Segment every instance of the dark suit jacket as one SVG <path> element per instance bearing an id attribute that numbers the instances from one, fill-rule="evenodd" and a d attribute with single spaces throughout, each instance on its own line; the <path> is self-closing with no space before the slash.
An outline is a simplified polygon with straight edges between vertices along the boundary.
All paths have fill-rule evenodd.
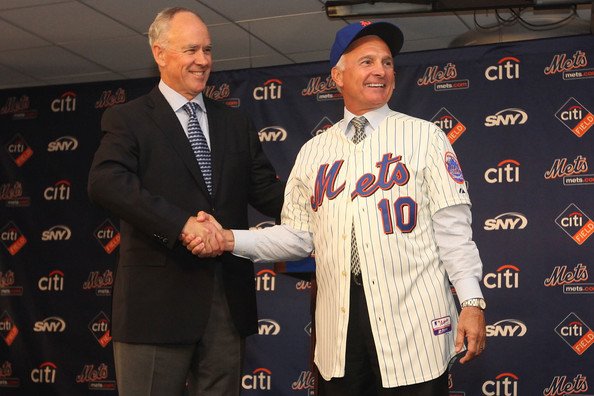
<path id="1" fill-rule="evenodd" d="M 198 341 L 209 317 L 215 260 L 222 263 L 224 286 L 233 319 L 240 334 L 244 336 L 254 333 L 257 327 L 257 318 L 253 266 L 251 262 L 227 253 L 216 259 L 200 259 L 190 254 L 178 241 L 178 237 L 188 218 L 203 210 L 213 214 L 225 228 L 244 229 L 248 227 L 247 205 L 251 205 L 268 216 L 279 217 L 285 184 L 278 181 L 275 171 L 264 154 L 256 132 L 248 119 L 239 112 L 205 98 L 209 124 L 213 169 L 213 198 L 209 195 L 196 159 L 181 125 L 173 110 L 156 86 L 149 94 L 125 104 L 105 110 L 102 120 L 103 136 L 90 170 L 88 189 L 90 199 L 108 210 L 121 219 L 121 242 L 113 295 L 112 332 L 115 341 L 139 343 L 189 343 Z"/>

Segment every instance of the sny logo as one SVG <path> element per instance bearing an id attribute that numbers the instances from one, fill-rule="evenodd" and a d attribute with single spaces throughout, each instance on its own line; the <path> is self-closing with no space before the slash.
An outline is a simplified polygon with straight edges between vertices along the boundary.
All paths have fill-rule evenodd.
<path id="1" fill-rule="evenodd" d="M 562 213 L 555 219 L 555 223 L 569 236 L 577 243 L 581 246 L 594 232 L 594 222 L 579 208 L 572 202 L 568 207 L 564 209 Z"/>
<path id="2" fill-rule="evenodd" d="M 555 331 L 578 355 L 582 355 L 594 342 L 594 332 L 572 311 L 568 316 L 561 321 L 555 329 Z"/>
<path id="3" fill-rule="evenodd" d="M 261 319 L 259 320 L 258 321 L 258 334 L 261 335 L 270 335 L 274 336 L 279 334 L 281 329 L 279 323 L 274 320 L 270 319 Z"/>
<path id="4" fill-rule="evenodd" d="M 270 126 L 262 129 L 258 132 L 260 142 L 280 141 L 284 141 L 287 137 L 287 133 L 285 129 L 279 126 Z"/>
<path id="5" fill-rule="evenodd" d="M 433 117 L 430 121 L 436 125 L 446 133 L 450 144 L 452 144 L 466 131 L 466 127 L 450 112 L 443 106 Z"/>
<path id="6" fill-rule="evenodd" d="M 43 231 L 41 237 L 41 241 L 57 241 L 70 240 L 72 233 L 70 228 L 64 225 L 55 225 L 48 229 Z"/>
<path id="7" fill-rule="evenodd" d="M 515 319 L 503 319 L 491 325 L 486 325 L 486 333 L 487 337 L 496 337 L 500 336 L 505 337 L 523 337 L 527 332 L 527 328 L 526 324 L 519 320 Z"/>
<path id="8" fill-rule="evenodd" d="M 486 231 L 501 230 L 508 230 L 523 229 L 527 226 L 528 222 L 527 218 L 521 213 L 517 212 L 509 212 L 498 215 L 493 219 L 487 219 L 484 224 L 484 228 Z"/>
<path id="9" fill-rule="evenodd" d="M 75 137 L 71 136 L 62 136 L 48 143 L 47 152 L 68 151 L 73 151 L 77 149 L 78 145 L 78 141 Z"/>
<path id="10" fill-rule="evenodd" d="M 484 125 L 487 127 L 497 127 L 503 125 L 503 126 L 514 125 L 518 124 L 521 125 L 526 123 L 528 119 L 528 115 L 524 110 L 517 108 L 508 108 L 501 110 L 495 114 L 487 116 L 485 119 Z"/>

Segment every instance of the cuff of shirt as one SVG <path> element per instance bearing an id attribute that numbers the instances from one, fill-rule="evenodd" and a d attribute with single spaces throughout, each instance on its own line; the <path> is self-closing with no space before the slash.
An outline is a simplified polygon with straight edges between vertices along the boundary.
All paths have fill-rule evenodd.
<path id="1" fill-rule="evenodd" d="M 242 258 L 253 259 L 249 254 L 250 249 L 249 248 L 255 245 L 256 238 L 257 234 L 248 230 L 231 230 L 234 236 L 234 248 L 231 253 Z"/>
<path id="2" fill-rule="evenodd" d="M 456 281 L 453 285 L 456 291 L 457 296 L 460 303 L 468 299 L 473 298 L 483 298 L 479 283 L 475 278 L 464 278 Z"/>

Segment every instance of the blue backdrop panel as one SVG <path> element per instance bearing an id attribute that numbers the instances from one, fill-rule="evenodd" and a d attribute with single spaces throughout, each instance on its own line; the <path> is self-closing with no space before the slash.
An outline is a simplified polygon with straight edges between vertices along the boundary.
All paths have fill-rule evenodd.
<path id="1" fill-rule="evenodd" d="M 483 289 L 489 304 L 487 312 L 488 348 L 481 358 L 466 365 L 453 364 L 449 378 L 451 395 L 586 395 L 594 385 L 594 284 L 592 280 L 594 233 L 594 148 L 594 41 L 590 35 L 567 38 L 403 54 L 396 58 L 397 88 L 390 104 L 393 109 L 436 122 L 449 137 L 461 162 L 473 204 L 473 231 L 484 264 Z M 110 331 L 110 300 L 119 241 L 119 220 L 89 203 L 86 193 L 87 172 L 100 137 L 99 122 L 104 109 L 148 92 L 158 80 L 143 79 L 0 91 L 0 342 L 0 393 L 8 395 L 58 395 L 117 394 Z M 251 115 L 266 151 L 281 178 L 287 178 L 301 145 L 342 118 L 342 98 L 329 77 L 327 62 L 213 73 L 205 94 Z M 311 283 L 303 273 L 313 268 L 312 260 L 255 267 L 259 307 L 260 332 L 248 339 L 242 384 L 244 395 L 305 395 L 313 393 L 311 358 Z M 268 227 L 271 222 L 254 211 L 251 216 L 253 227 Z"/>

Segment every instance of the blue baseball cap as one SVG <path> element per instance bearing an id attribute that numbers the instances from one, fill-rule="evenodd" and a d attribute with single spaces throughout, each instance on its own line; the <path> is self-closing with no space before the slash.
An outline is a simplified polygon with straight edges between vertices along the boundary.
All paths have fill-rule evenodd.
<path id="1" fill-rule="evenodd" d="M 350 24 L 344 27 L 337 32 L 330 54 L 330 66 L 334 67 L 342 55 L 353 41 L 359 38 L 370 35 L 376 35 L 386 43 L 392 54 L 393 57 L 399 52 L 403 44 L 403 32 L 395 25 L 388 22 L 379 22 L 361 21 L 361 22 Z"/>

